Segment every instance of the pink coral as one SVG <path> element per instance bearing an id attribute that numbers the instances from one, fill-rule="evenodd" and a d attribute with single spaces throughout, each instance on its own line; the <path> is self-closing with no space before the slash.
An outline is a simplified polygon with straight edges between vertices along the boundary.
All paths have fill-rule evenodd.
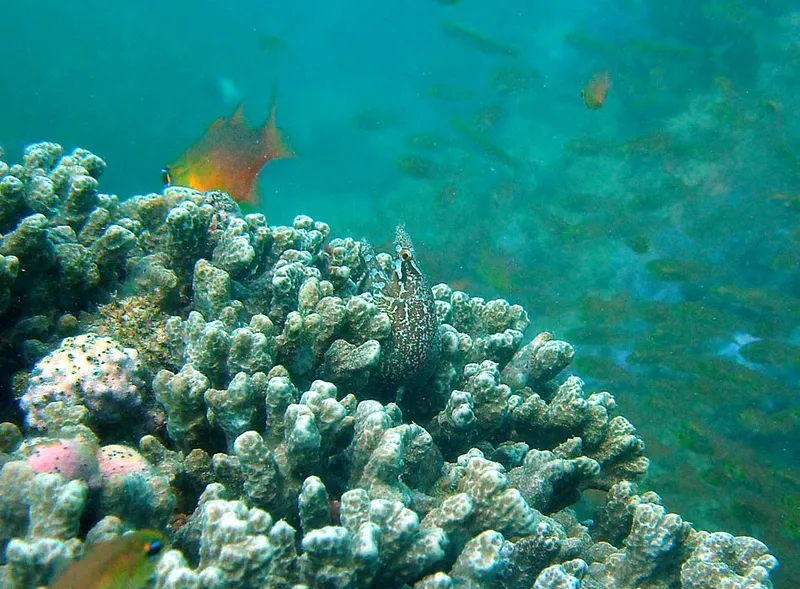
<path id="1" fill-rule="evenodd" d="M 146 475 L 152 474 L 152 470 L 150 465 L 144 457 L 136 450 L 124 445 L 111 444 L 113 445 L 102 446 L 97 453 L 97 462 L 99 466 L 100 474 L 103 480 L 107 480 L 114 475 L 128 475 L 134 473 Z"/>
<path id="2" fill-rule="evenodd" d="M 86 441 L 74 439 L 64 440 L 56 440 L 41 438 L 27 443 L 24 451 L 28 454 L 27 463 L 38 473 L 59 473 L 68 480 L 82 479 L 88 481 L 97 473 L 98 463 L 95 453 L 96 446 Z"/>
<path id="3" fill-rule="evenodd" d="M 19 403 L 25 412 L 28 425 L 37 429 L 47 429 L 46 407 L 49 403 L 60 401 L 69 406 L 82 405 L 88 409 L 93 423 L 105 423 L 119 421 L 127 410 L 141 405 L 142 399 L 143 382 L 139 374 L 141 370 L 136 350 L 124 347 L 114 339 L 91 333 L 64 339 L 59 347 L 37 363 L 33 370 L 27 390 Z"/>

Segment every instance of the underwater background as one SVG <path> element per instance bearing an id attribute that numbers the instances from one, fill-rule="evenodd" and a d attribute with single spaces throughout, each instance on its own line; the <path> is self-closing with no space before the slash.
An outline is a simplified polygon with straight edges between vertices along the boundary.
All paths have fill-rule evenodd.
<path id="1" fill-rule="evenodd" d="M 546 329 L 576 346 L 574 371 L 596 389 L 608 388 L 647 444 L 651 465 L 644 485 L 658 490 L 669 507 L 699 527 L 755 536 L 765 541 L 782 563 L 774 578 L 777 586 L 800 587 L 800 397 L 800 121 L 797 117 L 800 62 L 800 9 L 791 0 L 494 2 L 414 0 L 392 4 L 359 1 L 315 2 L 162 3 L 144 0 L 122 4 L 94 1 L 49 4 L 43 13 L 17 1 L 3 5 L 4 82 L 0 91 L 0 142 L 9 161 L 18 161 L 25 144 L 45 140 L 87 148 L 109 162 L 102 189 L 123 198 L 162 189 L 161 168 L 179 156 L 217 117 L 230 114 L 242 100 L 253 124 L 264 121 L 277 83 L 277 122 L 299 157 L 270 163 L 261 175 L 258 210 L 272 223 L 289 223 L 299 213 L 327 222 L 338 235 L 366 236 L 381 245 L 399 221 L 407 225 L 429 278 L 486 298 L 503 297 L 530 310 L 533 334 Z M 587 109 L 580 94 L 594 75 L 607 71 L 611 83 L 601 109 Z"/>

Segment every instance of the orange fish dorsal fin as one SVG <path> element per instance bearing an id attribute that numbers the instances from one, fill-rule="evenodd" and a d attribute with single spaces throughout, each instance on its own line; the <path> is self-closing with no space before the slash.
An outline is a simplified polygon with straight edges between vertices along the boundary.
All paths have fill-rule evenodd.
<path id="1" fill-rule="evenodd" d="M 266 151 L 265 155 L 268 160 L 296 157 L 296 153 L 286 142 L 276 124 L 276 104 L 277 92 L 276 88 L 273 92 L 269 116 L 264 128 L 264 133 L 266 145 Z"/>
<path id="2" fill-rule="evenodd" d="M 214 131 L 222 127 L 225 123 L 225 118 L 223 117 L 219 117 L 208 127 L 208 131 Z"/>
<path id="3" fill-rule="evenodd" d="M 230 123 L 237 126 L 244 126 L 246 122 L 244 114 L 244 103 L 241 103 L 236 109 L 230 119 Z"/>

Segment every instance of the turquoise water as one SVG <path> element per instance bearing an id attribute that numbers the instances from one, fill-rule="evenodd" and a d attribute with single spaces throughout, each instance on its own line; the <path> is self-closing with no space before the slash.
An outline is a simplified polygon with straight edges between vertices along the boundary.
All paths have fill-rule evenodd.
<path id="1" fill-rule="evenodd" d="M 278 83 L 278 122 L 300 157 L 270 163 L 261 176 L 259 207 L 273 223 L 286 223 L 301 212 L 331 224 L 336 235 L 368 236 L 377 244 L 389 238 L 397 221 L 407 223 L 431 280 L 451 282 L 477 296 L 501 296 L 526 306 L 534 321 L 529 336 L 544 328 L 576 344 L 576 371 L 594 386 L 609 388 L 647 443 L 652 463 L 649 484 L 663 495 L 667 506 L 701 527 L 757 536 L 767 542 L 783 564 L 776 579 L 796 587 L 800 536 L 798 393 L 800 330 L 800 125 L 797 118 L 800 14 L 792 2 L 519 2 L 445 4 L 414 0 L 389 7 L 372 2 L 270 4 L 205 2 L 193 8 L 152 2 L 59 4 L 42 13 L 17 2 L 4 8 L 4 82 L 0 91 L 0 140 L 9 161 L 18 161 L 24 144 L 44 140 L 88 148 L 109 162 L 100 188 L 123 198 L 161 189 L 160 168 L 175 159 L 219 116 L 230 114 L 242 99 L 254 124 L 265 119 L 273 86 Z M 587 110 L 579 94 L 591 75 L 608 70 L 612 84 L 602 109 Z"/>

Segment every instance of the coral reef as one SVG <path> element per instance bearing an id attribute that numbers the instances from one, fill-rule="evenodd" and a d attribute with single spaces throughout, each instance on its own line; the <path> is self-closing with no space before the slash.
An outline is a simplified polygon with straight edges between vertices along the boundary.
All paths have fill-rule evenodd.
<path id="1" fill-rule="evenodd" d="M 22 165 L 0 165 L 0 337 L 5 374 L 20 370 L 11 385 L 25 420 L 12 411 L 0 431 L 0 589 L 32 589 L 46 584 L 88 544 L 138 528 L 168 529 L 172 546 L 157 566 L 154 586 L 160 589 L 277 587 L 562 588 L 768 587 L 777 562 L 758 540 L 696 530 L 665 507 L 654 491 L 639 493 L 637 483 L 648 468 L 644 444 L 607 391 L 591 392 L 569 368 L 575 349 L 545 332 L 525 342 L 526 310 L 503 300 L 486 301 L 441 284 L 430 287 L 406 229 L 397 228 L 393 255 L 374 253 L 366 242 L 332 237 L 329 226 L 300 215 L 289 228 L 269 226 L 262 214 L 243 215 L 228 194 L 175 187 L 124 201 L 97 192 L 103 161 L 82 149 L 65 156 L 57 144 L 29 146 Z M 573 509 L 590 489 L 604 498 L 590 520 L 580 520 Z"/>
<path id="2" fill-rule="evenodd" d="M 123 347 L 111 338 L 89 333 L 64 339 L 59 347 L 37 363 L 28 382 L 27 390 L 20 400 L 20 405 L 26 415 L 26 424 L 33 429 L 46 431 L 52 424 L 48 419 L 47 408 L 56 402 L 73 408 L 84 406 L 86 419 L 93 424 L 100 424 L 119 421 L 127 414 L 141 406 L 144 383 L 141 377 L 137 350 Z"/>

